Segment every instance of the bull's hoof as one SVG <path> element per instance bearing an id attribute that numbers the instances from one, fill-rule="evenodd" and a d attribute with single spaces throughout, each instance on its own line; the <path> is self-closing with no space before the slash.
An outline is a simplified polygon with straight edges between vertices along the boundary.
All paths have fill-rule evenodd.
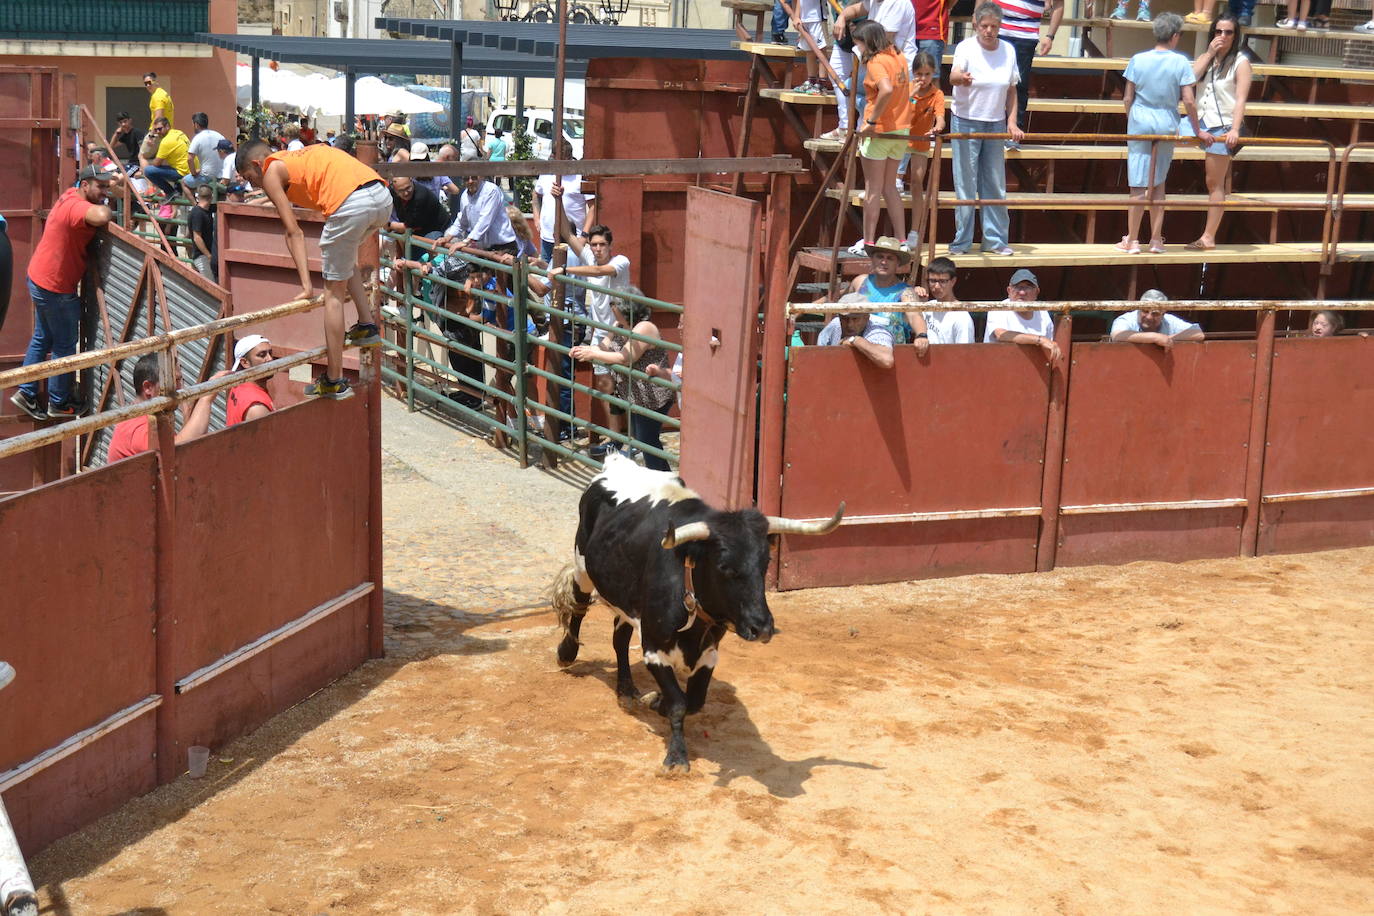
<path id="1" fill-rule="evenodd" d="M 670 759 L 665 759 L 659 770 L 659 775 L 664 778 L 679 778 L 687 776 L 690 771 L 690 765 L 686 760 L 678 761 L 673 761 Z"/>
<path id="2" fill-rule="evenodd" d="M 560 643 L 557 649 L 557 659 L 560 667 L 566 667 L 572 664 L 576 660 L 579 649 L 579 645 L 578 641 L 569 637 L 565 637 Z"/>
<path id="3" fill-rule="evenodd" d="M 646 692 L 638 697 L 638 702 L 643 706 L 653 710 L 658 710 L 661 698 L 660 693 L 654 689 Z"/>

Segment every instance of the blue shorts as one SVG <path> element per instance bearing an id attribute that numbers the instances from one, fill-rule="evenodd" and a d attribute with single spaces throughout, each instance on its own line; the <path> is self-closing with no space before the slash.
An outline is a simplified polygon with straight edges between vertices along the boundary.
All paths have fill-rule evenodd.
<path id="1" fill-rule="evenodd" d="M 1234 156 L 1240 149 L 1239 145 L 1233 149 L 1227 146 L 1223 139 L 1204 147 L 1204 152 L 1209 155 L 1228 156 Z M 1180 137 L 1197 137 L 1188 118 L 1182 118 L 1180 122 L 1179 133 Z M 1203 128 L 1214 136 L 1222 138 L 1231 130 L 1231 124 L 1225 124 L 1217 128 Z"/>

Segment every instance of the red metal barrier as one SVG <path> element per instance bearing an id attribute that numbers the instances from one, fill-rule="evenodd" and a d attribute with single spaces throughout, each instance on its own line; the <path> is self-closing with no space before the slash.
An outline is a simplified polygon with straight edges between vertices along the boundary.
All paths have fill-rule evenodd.
<path id="1" fill-rule="evenodd" d="M 1347 337 L 1333 340 L 1287 339 L 1276 341 L 1263 484 L 1264 504 L 1261 511 L 1259 553 L 1267 554 L 1374 544 L 1374 402 L 1374 338 Z M 1366 494 L 1332 495 L 1351 489 Z"/>

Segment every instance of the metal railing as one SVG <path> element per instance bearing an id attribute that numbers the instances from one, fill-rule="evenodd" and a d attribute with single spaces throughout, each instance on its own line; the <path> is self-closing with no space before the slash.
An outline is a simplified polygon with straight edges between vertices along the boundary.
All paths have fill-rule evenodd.
<path id="1" fill-rule="evenodd" d="M 605 288 L 574 276 L 549 277 L 549 267 L 529 260 L 462 251 L 451 252 L 409 232 L 385 234 L 404 257 L 383 253 L 382 264 L 393 271 L 381 294 L 395 306 L 382 312 L 391 338 L 383 346 L 397 358 L 397 366 L 382 365 L 382 379 L 401 386 L 409 409 L 439 404 L 492 434 L 497 444 L 513 446 L 523 467 L 529 463 L 531 444 L 540 447 L 545 457 L 558 456 L 598 469 L 602 462 L 574 444 L 577 431 L 586 433 L 589 448 L 597 437 L 673 464 L 677 455 L 602 424 L 574 409 L 580 394 L 597 404 L 649 419 L 668 429 L 680 428 L 676 417 L 578 381 L 571 349 L 595 331 L 680 354 L 682 345 L 593 319 L 585 313 L 567 288 L 602 292 Z M 432 269 L 450 258 L 497 275 L 496 289 L 479 288 L 440 275 Z M 601 363 L 628 388 L 632 380 L 676 391 L 676 384 L 622 364 Z M 682 306 L 634 293 L 616 291 L 614 298 L 639 302 L 656 311 L 680 315 Z M 451 357 L 446 365 L 421 349 L 425 344 Z M 532 276 L 551 291 L 539 298 L 529 287 Z M 415 266 L 417 252 L 429 257 L 429 270 Z M 572 428 L 565 442 L 557 433 L 564 424 Z M 454 388 L 469 395 L 468 404 L 454 396 Z M 540 382 L 547 394 L 542 401 L 537 394 Z M 469 360 L 464 372 L 454 361 Z M 483 398 L 480 407 L 470 402 L 473 397 Z M 444 290 L 442 305 L 435 291 Z M 556 264 L 565 252 L 555 252 Z"/>

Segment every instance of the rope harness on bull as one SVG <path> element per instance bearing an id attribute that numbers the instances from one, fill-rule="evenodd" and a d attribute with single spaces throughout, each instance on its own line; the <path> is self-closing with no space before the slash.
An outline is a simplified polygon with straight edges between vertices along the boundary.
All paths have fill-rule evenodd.
<path id="1" fill-rule="evenodd" d="M 683 604 L 689 615 L 687 621 L 676 632 L 685 632 L 694 624 L 696 617 L 700 616 L 709 625 L 715 625 L 716 621 L 704 610 L 695 595 L 692 573 L 695 563 L 690 557 L 684 557 L 684 593 Z"/>

